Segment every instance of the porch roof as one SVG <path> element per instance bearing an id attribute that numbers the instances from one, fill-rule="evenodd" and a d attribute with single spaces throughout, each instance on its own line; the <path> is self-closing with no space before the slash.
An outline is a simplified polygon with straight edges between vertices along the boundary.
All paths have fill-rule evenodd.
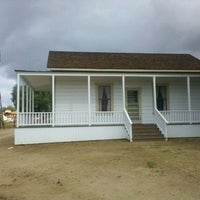
<path id="1" fill-rule="evenodd" d="M 59 71 L 66 70 L 74 71 L 78 70 L 83 71 L 93 70 L 106 71 L 110 70 L 115 71 L 115 70 L 120 71 L 164 71 L 198 71 L 200 70 L 200 60 L 189 54 L 159 54 L 151 53 L 153 54 L 141 53 L 116 53 L 94 52 L 74 52 L 54 51 L 50 51 L 49 53 L 47 67 L 51 70 Z"/>

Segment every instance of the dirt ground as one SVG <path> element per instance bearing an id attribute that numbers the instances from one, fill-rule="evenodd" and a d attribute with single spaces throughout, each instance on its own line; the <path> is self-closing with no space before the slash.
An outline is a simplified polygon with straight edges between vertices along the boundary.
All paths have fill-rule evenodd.
<path id="1" fill-rule="evenodd" d="M 157 199 L 175 199 L 179 200 L 200 199 L 200 138 L 192 139 L 175 139 L 167 141 L 139 142 L 130 143 L 124 140 L 88 142 L 59 143 L 55 144 L 26 145 L 13 146 L 13 129 L 0 130 L 0 200 L 33 200 L 38 199 L 47 200 L 80 200 L 108 200 Z"/>

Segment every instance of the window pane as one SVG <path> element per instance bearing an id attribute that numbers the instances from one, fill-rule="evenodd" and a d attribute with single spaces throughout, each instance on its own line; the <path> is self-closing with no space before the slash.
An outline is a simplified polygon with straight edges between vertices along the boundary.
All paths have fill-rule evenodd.
<path id="1" fill-rule="evenodd" d="M 111 94 L 111 87 L 109 86 L 100 86 L 99 85 L 98 92 L 99 100 L 98 98 L 99 104 L 99 111 L 110 111 L 111 109 L 111 98 L 110 100 Z"/>
<path id="2" fill-rule="evenodd" d="M 128 102 L 129 103 L 133 103 L 131 102 L 135 103 L 133 102 L 138 103 L 138 92 L 136 91 L 130 90 L 127 92 Z"/>
<path id="3" fill-rule="evenodd" d="M 158 86 L 156 87 L 157 97 L 157 109 L 161 111 L 166 110 L 167 110 L 167 87 L 165 86 Z"/>

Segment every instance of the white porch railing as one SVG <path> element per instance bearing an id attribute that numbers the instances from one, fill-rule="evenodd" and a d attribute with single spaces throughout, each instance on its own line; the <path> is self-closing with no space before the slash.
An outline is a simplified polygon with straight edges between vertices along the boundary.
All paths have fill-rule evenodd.
<path id="1" fill-rule="evenodd" d="M 191 124 L 196 123 L 200 123 L 200 111 L 185 111 L 181 110 L 177 111 L 158 111 L 156 108 L 154 113 L 155 119 L 155 121 L 157 125 L 167 140 L 167 125 L 170 124 L 180 124 L 189 123 Z"/>
<path id="2" fill-rule="evenodd" d="M 47 125 L 51 125 L 52 123 L 52 113 L 50 112 L 22 112 L 24 113 L 19 113 L 19 121 L 17 122 L 18 126 L 34 126 L 45 125 L 43 126 Z"/>
<path id="3" fill-rule="evenodd" d="M 86 125 L 91 124 L 91 125 L 112 124 L 124 124 L 124 120 L 123 111 L 119 111 L 99 112 L 91 112 L 90 115 L 87 111 L 79 112 L 69 111 L 71 112 L 54 112 L 56 113 L 48 112 L 29 112 L 19 113 L 19 117 L 18 126 L 25 126 L 50 125 L 59 126 L 70 125 Z"/>
<path id="4" fill-rule="evenodd" d="M 200 123 L 200 111 L 186 111 L 180 110 L 178 111 L 162 111 L 160 112 L 169 123 Z"/>
<path id="5" fill-rule="evenodd" d="M 166 141 L 168 139 L 167 130 L 167 126 L 168 122 L 164 116 L 162 115 L 160 111 L 157 111 L 159 110 L 155 108 L 154 113 L 155 121 L 158 127 L 164 136 Z"/>
<path id="6" fill-rule="evenodd" d="M 18 127 L 27 126 L 62 126 L 83 125 L 124 125 L 129 137 L 129 140 L 132 141 L 132 122 L 126 110 L 121 111 L 97 112 L 96 111 L 90 113 L 86 111 L 80 112 L 54 112 L 56 113 L 48 112 L 24 112 L 19 113 L 17 124 Z"/>
<path id="7" fill-rule="evenodd" d="M 98 111 L 100 112 L 91 112 L 91 124 L 96 124 L 94 125 L 99 124 L 123 124 L 123 112 L 121 111 L 112 111 L 102 112 Z"/>
<path id="8" fill-rule="evenodd" d="M 69 112 L 55 112 L 54 115 L 54 125 L 60 126 L 69 125 L 69 126 L 72 125 L 87 125 L 88 123 L 89 118 L 88 114 L 89 113 L 85 111 L 81 112 L 82 111 L 78 112 L 71 111 Z"/>
<path id="9" fill-rule="evenodd" d="M 132 122 L 125 108 L 123 111 L 124 115 L 122 116 L 124 116 L 124 120 L 122 121 L 124 121 L 124 125 L 127 132 L 128 133 L 130 142 L 132 142 Z"/>

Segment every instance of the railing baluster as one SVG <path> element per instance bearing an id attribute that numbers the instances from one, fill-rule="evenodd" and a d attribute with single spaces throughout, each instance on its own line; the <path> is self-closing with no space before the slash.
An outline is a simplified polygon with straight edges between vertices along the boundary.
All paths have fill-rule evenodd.
<path id="1" fill-rule="evenodd" d="M 51 112 L 22 112 L 17 114 L 19 114 L 19 119 L 18 117 L 19 122 L 19 126 L 27 126 L 48 125 L 52 125 L 53 115 Z M 196 123 L 200 122 L 200 111 L 186 111 L 182 110 L 184 111 L 160 111 L 160 112 L 169 123 L 191 123 Z M 79 125 L 88 124 L 88 113 L 87 111 L 79 112 L 74 112 L 68 111 L 70 112 L 59 112 L 55 113 L 55 125 Z M 106 112 L 95 111 L 91 112 L 91 124 L 116 124 L 123 123 L 124 119 L 124 112 L 118 111 L 112 111 Z M 190 118 L 191 115 L 191 120 Z"/>

